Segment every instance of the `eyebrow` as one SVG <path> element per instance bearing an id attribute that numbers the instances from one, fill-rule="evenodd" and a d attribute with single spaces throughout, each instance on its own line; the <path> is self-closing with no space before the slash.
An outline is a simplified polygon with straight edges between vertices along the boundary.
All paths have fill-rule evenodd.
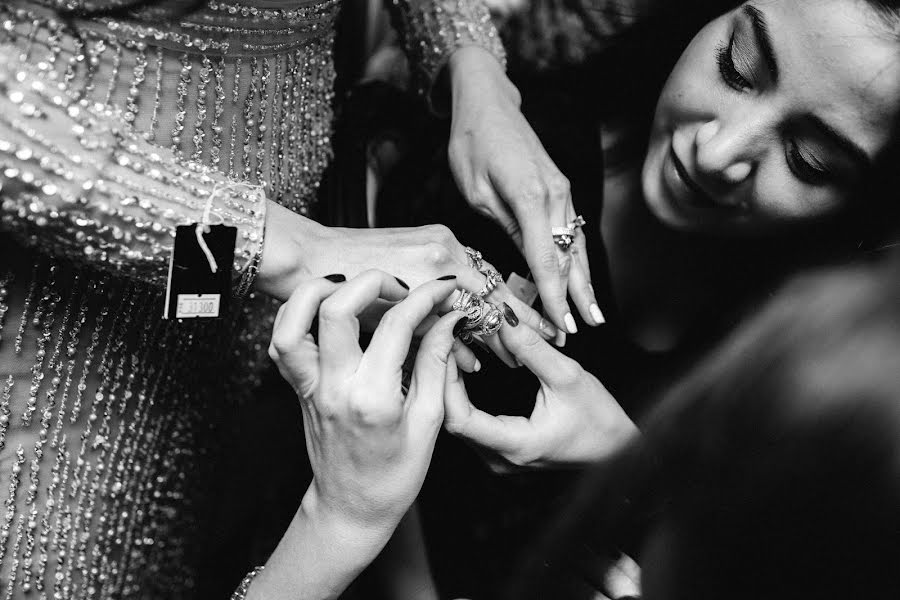
<path id="1" fill-rule="evenodd" d="M 754 6 L 748 4 L 743 9 L 744 13 L 750 18 L 757 43 L 760 48 L 771 78 L 773 82 L 777 83 L 779 75 L 779 70 L 767 22 L 762 12 Z"/>
<path id="2" fill-rule="evenodd" d="M 815 115 L 809 115 L 808 122 L 833 144 L 837 146 L 846 153 L 849 154 L 852 160 L 857 163 L 860 168 L 865 169 L 871 166 L 871 160 L 868 154 L 857 144 L 849 138 Z"/>

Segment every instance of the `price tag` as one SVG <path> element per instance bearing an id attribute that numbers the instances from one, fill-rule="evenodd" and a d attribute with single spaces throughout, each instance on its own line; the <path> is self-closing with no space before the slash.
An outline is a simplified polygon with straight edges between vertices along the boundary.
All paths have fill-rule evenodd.
<path id="1" fill-rule="evenodd" d="M 176 318 L 219 317 L 220 303 L 221 296 L 218 294 L 199 294 L 195 295 L 183 294 L 179 294 L 177 303 Z"/>
<path id="2" fill-rule="evenodd" d="M 164 318 L 217 318 L 226 316 L 231 292 L 233 265 L 237 229 L 233 226 L 192 224 L 177 227 L 174 246 L 170 261 L 164 312 Z"/>

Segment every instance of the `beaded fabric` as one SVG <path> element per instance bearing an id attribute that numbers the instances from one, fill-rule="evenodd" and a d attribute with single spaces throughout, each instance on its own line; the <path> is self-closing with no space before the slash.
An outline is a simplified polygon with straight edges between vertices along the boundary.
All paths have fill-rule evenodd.
<path id="1" fill-rule="evenodd" d="M 262 247 L 266 197 L 305 215 L 330 155 L 334 74 L 333 47 L 339 0 L 210 0 L 202 10 L 173 22 L 165 8 L 145 9 L 128 17 L 64 21 L 54 9 L 119 7 L 121 0 L 13 0 L 0 3 L 0 321 L 0 600 L 98 598 L 191 598 L 201 529 L 213 498 L 207 498 L 219 437 L 227 433 L 232 402 L 251 392 L 274 316 L 273 303 L 251 293 L 225 320 L 162 320 L 163 292 L 175 225 L 199 221 L 206 209 L 238 230 L 233 282 L 236 294 L 250 288 Z M 503 56 L 485 9 L 477 0 L 395 1 L 407 48 L 418 61 L 423 90 L 454 48 L 474 43 Z"/>

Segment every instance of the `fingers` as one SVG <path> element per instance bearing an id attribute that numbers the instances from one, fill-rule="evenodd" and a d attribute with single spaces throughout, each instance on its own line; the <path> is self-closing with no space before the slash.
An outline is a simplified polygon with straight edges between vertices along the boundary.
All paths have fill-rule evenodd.
<path id="1" fill-rule="evenodd" d="M 557 327 L 567 331 L 566 315 L 570 315 L 570 310 L 566 301 L 566 293 L 562 283 L 557 248 L 552 239 L 550 217 L 545 210 L 537 210 L 530 214 L 517 214 L 523 233 L 523 251 L 533 276 L 545 310 L 552 321 Z"/>
<path id="2" fill-rule="evenodd" d="M 463 371 L 467 373 L 475 373 L 480 371 L 482 367 L 480 362 L 472 350 L 467 347 L 467 346 L 457 339 L 454 343 L 452 352 L 457 366 Z"/>
<path id="3" fill-rule="evenodd" d="M 605 319 L 596 301 L 591 283 L 589 274 L 585 274 L 584 267 L 581 261 L 575 260 L 572 267 L 569 278 L 569 290 L 583 320 L 587 323 L 596 326 L 605 322 Z M 575 247 L 571 248 L 574 252 Z"/>
<path id="4" fill-rule="evenodd" d="M 543 382 L 553 388 L 558 388 L 564 386 L 578 378 L 582 370 L 581 366 L 575 361 L 562 354 L 552 347 L 540 336 L 529 328 L 518 327 L 514 328 L 505 327 L 500 330 L 500 336 L 506 348 L 514 354 L 516 358 L 538 377 Z"/>
<path id="5" fill-rule="evenodd" d="M 451 368 L 447 374 L 444 392 L 444 427 L 450 433 L 501 454 L 506 455 L 520 451 L 522 447 L 522 442 L 531 424 L 523 417 L 496 417 L 475 407 L 468 398 L 462 378 Z"/>
<path id="6" fill-rule="evenodd" d="M 452 312 L 444 317 L 427 333 L 420 346 L 415 363 L 408 397 L 408 418 L 413 425 L 424 422 L 433 425 L 434 433 L 438 430 L 443 419 L 445 383 L 448 371 L 456 372 L 454 362 L 449 360 L 450 353 L 455 341 L 454 329 L 464 316 L 461 312 Z"/>
<path id="7" fill-rule="evenodd" d="M 319 312 L 319 348 L 322 376 L 332 375 L 339 378 L 345 378 L 354 373 L 362 357 L 362 352 L 358 343 L 359 325 L 357 317 L 368 305 L 380 298 L 397 301 L 407 296 L 408 290 L 397 278 L 381 271 L 369 270 L 341 285 L 339 289 L 322 303 Z"/>
<path id="8" fill-rule="evenodd" d="M 433 280 L 416 288 L 401 302 L 386 312 L 373 335 L 372 339 L 363 359 L 364 366 L 374 368 L 375 373 L 399 371 L 408 354 L 412 337 L 416 329 L 435 309 L 444 300 L 456 289 L 456 280 Z"/>
<path id="9" fill-rule="evenodd" d="M 283 377 L 294 387 L 295 391 L 304 395 L 314 387 L 319 375 L 318 352 L 315 342 L 310 334 L 311 326 L 322 302 L 338 288 L 339 284 L 325 279 L 315 279 L 305 282 L 296 289 L 278 311 L 269 350 L 270 357 L 275 361 Z"/>

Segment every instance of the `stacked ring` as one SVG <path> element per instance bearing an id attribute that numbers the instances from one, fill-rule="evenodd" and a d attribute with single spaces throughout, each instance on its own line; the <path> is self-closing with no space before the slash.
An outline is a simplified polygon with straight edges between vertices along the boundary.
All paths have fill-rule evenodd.
<path id="1" fill-rule="evenodd" d="M 484 285 L 478 293 L 479 296 L 483 298 L 489 295 L 499 284 L 503 283 L 503 278 L 497 270 L 490 266 L 484 263 L 482 253 L 470 247 L 466 247 L 465 250 L 468 260 L 469 266 L 485 276 L 486 280 Z"/>
<path id="2" fill-rule="evenodd" d="M 469 320 L 460 338 L 467 343 L 471 341 L 473 335 L 489 336 L 497 333 L 502 325 L 503 321 L 502 311 L 496 306 L 486 301 L 478 295 L 463 290 L 452 306 L 453 310 L 463 312 Z"/>
<path id="3" fill-rule="evenodd" d="M 574 241 L 575 236 L 578 230 L 586 224 L 586 220 L 580 215 L 578 215 L 564 227 L 555 227 L 551 228 L 551 232 L 555 244 L 565 251 L 569 250 Z"/>

